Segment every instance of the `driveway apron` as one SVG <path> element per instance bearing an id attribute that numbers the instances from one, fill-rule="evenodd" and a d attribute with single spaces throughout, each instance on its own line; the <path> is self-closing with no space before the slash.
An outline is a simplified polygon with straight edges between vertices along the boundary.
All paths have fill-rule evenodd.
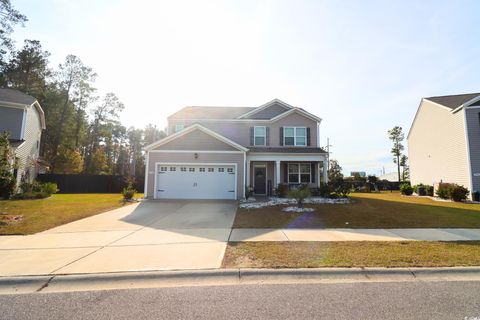
<path id="1" fill-rule="evenodd" d="M 148 270 L 204 269 L 220 267 L 231 230 L 237 206 L 235 201 L 199 200 L 164 200 L 160 201 L 148 200 L 140 203 L 121 208 L 80 220 L 33 235 L 25 236 L 10 236 L 0 237 L 0 276 L 80 273 L 109 272 Z"/>

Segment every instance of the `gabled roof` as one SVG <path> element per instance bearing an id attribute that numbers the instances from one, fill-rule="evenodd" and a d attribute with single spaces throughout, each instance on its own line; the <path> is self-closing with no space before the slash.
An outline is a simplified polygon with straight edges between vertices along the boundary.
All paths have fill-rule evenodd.
<path id="1" fill-rule="evenodd" d="M 147 146 L 143 148 L 146 151 L 148 151 L 165 144 L 195 130 L 200 130 L 209 135 L 241 151 L 248 151 L 248 149 L 229 139 L 209 129 L 204 127 L 199 124 L 195 124 L 188 127 L 174 134 L 168 136 Z"/>
<path id="2" fill-rule="evenodd" d="M 234 119 L 243 114 L 250 111 L 256 109 L 252 107 L 222 107 L 200 106 L 188 106 L 183 108 L 177 112 L 173 114 L 168 117 L 170 119 L 230 119 Z"/>
<path id="3" fill-rule="evenodd" d="M 0 105 L 18 108 L 18 107 L 23 108 L 34 106 L 37 110 L 40 116 L 40 120 L 42 129 L 46 129 L 46 125 L 44 112 L 37 100 L 37 99 L 18 90 L 7 88 L 0 88 Z"/>
<path id="4" fill-rule="evenodd" d="M 15 104 L 27 105 L 29 106 L 33 104 L 37 99 L 20 91 L 8 88 L 0 88 L 0 103 L 3 102 Z"/>
<path id="5" fill-rule="evenodd" d="M 238 117 L 240 119 L 244 118 L 247 119 L 256 119 L 255 114 L 259 113 L 259 112 L 264 110 L 275 105 L 279 105 L 283 107 L 285 112 L 293 108 L 295 108 L 294 107 L 276 98 L 256 108 Z"/>
<path id="6" fill-rule="evenodd" d="M 473 99 L 480 96 L 480 93 L 469 93 L 467 94 L 449 95 L 443 96 L 439 96 L 424 98 L 426 99 L 451 109 L 454 110 L 459 107 L 463 105 Z"/>
<path id="7" fill-rule="evenodd" d="M 267 121 L 272 122 L 282 118 L 287 115 L 293 112 L 299 113 L 313 120 L 320 122 L 322 119 L 308 112 L 301 108 L 295 107 L 278 99 L 274 99 L 258 107 L 222 107 L 200 106 L 188 106 L 173 114 L 168 117 L 169 120 L 202 120 L 206 121 L 210 120 L 214 121 L 223 120 L 236 122 L 249 121 Z M 266 112 L 270 115 L 266 116 L 262 111 L 275 106 L 277 106 L 277 110 L 273 112 Z M 285 108 L 282 111 L 281 107 Z"/>

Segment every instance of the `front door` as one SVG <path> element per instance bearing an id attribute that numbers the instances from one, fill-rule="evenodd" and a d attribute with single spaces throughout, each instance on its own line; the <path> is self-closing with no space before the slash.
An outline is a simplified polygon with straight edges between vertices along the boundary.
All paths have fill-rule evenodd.
<path id="1" fill-rule="evenodd" d="M 254 192 L 255 194 L 264 195 L 266 194 L 266 167 L 264 166 L 255 166 L 254 169 Z"/>

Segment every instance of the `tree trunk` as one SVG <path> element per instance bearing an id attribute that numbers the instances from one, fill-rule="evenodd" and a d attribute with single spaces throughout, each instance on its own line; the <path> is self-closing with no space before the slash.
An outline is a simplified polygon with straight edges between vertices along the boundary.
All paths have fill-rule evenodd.
<path id="1" fill-rule="evenodd" d="M 401 156 L 397 155 L 397 163 L 398 177 L 398 181 L 401 182 L 402 180 L 401 181 L 400 165 L 400 157 Z"/>

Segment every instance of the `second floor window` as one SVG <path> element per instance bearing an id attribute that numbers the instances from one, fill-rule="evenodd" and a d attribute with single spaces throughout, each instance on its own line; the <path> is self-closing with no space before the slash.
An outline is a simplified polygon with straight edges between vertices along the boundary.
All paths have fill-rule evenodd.
<path id="1" fill-rule="evenodd" d="M 307 131 L 305 127 L 285 127 L 284 130 L 284 145 L 287 146 L 306 146 L 306 139 Z"/>
<path id="2" fill-rule="evenodd" d="M 175 127 L 175 133 L 176 133 L 184 129 L 184 125 L 182 124 L 176 124 Z"/>
<path id="3" fill-rule="evenodd" d="M 256 126 L 254 129 L 254 145 L 257 146 L 265 146 L 266 144 L 266 127 L 262 126 Z"/>

